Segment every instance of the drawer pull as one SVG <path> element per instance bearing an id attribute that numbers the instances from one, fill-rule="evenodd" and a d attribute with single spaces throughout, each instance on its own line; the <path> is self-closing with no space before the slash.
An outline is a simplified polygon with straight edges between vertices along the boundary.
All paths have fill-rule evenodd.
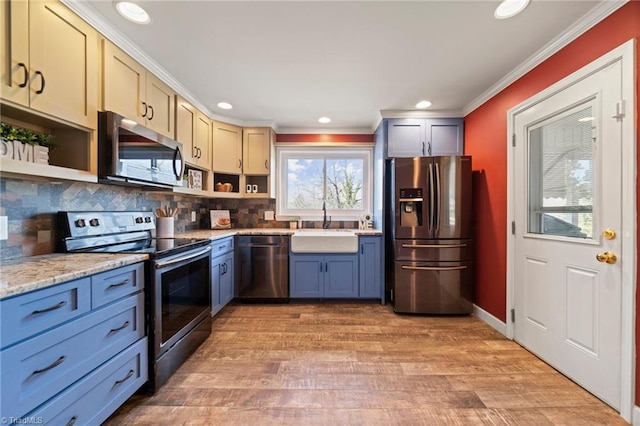
<path id="1" fill-rule="evenodd" d="M 66 426 L 73 426 L 76 422 L 78 420 L 78 416 L 76 415 L 74 415 L 66 424 Z"/>
<path id="2" fill-rule="evenodd" d="M 133 376 L 135 370 L 131 369 L 124 378 L 121 379 L 116 381 L 114 385 L 118 385 L 124 382 Z"/>
<path id="3" fill-rule="evenodd" d="M 467 246 L 467 244 L 402 244 L 402 248 L 410 248 L 412 249 L 419 248 L 463 248 Z"/>
<path id="4" fill-rule="evenodd" d="M 18 66 L 22 68 L 24 72 L 24 78 L 23 82 L 18 85 L 21 88 L 23 88 L 27 86 L 29 79 L 29 72 L 25 64 L 21 62 L 22 63 L 18 63 Z"/>
<path id="5" fill-rule="evenodd" d="M 61 308 L 67 304 L 67 302 L 66 301 L 62 301 L 57 304 L 44 309 L 36 310 L 33 311 L 32 314 L 40 314 L 50 312 Z"/>
<path id="6" fill-rule="evenodd" d="M 129 279 L 126 279 L 122 281 L 121 282 L 109 285 L 108 288 L 119 287 L 125 285 L 129 283 Z"/>
<path id="7" fill-rule="evenodd" d="M 121 326 L 110 330 L 108 334 L 114 333 L 123 329 L 127 327 L 130 323 L 127 319 Z"/>
<path id="8" fill-rule="evenodd" d="M 422 267 L 404 266 L 404 265 L 400 268 L 407 270 L 415 270 L 436 271 L 449 271 L 462 270 L 467 269 L 467 266 L 463 266 L 441 267 Z"/>
<path id="9" fill-rule="evenodd" d="M 41 85 L 40 89 L 35 92 L 37 94 L 41 94 L 44 92 L 45 86 L 45 79 L 43 73 L 40 71 L 36 71 L 35 74 L 40 76 L 41 80 Z"/>
<path id="10" fill-rule="evenodd" d="M 33 371 L 32 375 L 39 374 L 45 372 L 54 368 L 58 366 L 64 361 L 66 357 L 62 356 L 59 358 L 54 362 L 50 365 L 41 369 L 40 369 Z"/>

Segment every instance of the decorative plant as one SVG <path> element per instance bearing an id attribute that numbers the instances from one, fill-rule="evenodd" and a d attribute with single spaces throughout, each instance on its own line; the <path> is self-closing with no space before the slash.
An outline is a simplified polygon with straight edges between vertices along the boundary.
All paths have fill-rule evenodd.
<path id="1" fill-rule="evenodd" d="M 17 127 L 4 123 L 0 123 L 0 137 L 6 140 L 16 140 L 27 144 L 44 146 L 51 149 L 55 146 L 53 142 L 55 137 L 52 135 L 33 131 L 28 129 Z"/>

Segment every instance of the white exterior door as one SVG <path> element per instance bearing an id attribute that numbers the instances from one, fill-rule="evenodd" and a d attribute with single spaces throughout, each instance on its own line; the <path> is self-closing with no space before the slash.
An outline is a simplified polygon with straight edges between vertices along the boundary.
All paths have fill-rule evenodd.
<path id="1" fill-rule="evenodd" d="M 622 65 L 617 61 L 516 113 L 513 118 L 515 141 L 513 168 L 515 236 L 513 258 L 513 301 L 515 325 L 514 336 L 515 340 L 614 408 L 620 409 L 621 400 L 622 270 L 622 172 L 622 117 L 609 113 L 620 108 L 622 97 Z"/>

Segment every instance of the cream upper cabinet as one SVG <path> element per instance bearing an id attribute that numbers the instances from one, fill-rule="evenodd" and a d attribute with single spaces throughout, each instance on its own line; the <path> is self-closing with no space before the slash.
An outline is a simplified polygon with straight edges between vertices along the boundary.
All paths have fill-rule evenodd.
<path id="1" fill-rule="evenodd" d="M 182 143 L 185 159 L 189 164 L 197 165 L 201 168 L 209 170 L 211 166 L 210 159 L 210 149 L 212 133 L 211 130 L 211 120 L 201 112 L 180 96 L 176 96 L 176 118 L 175 122 L 176 130 L 176 140 Z"/>
<path id="2" fill-rule="evenodd" d="M 175 112 L 175 92 L 136 61 L 107 40 L 103 40 L 103 110 L 112 111 L 146 126 L 170 138 L 174 138 Z"/>
<path id="3" fill-rule="evenodd" d="M 195 148 L 196 136 L 195 134 L 196 130 L 195 126 L 197 111 L 195 107 L 179 96 L 176 99 L 175 139 L 183 145 L 183 155 L 186 161 L 194 164 L 197 157 L 197 151 Z"/>
<path id="4" fill-rule="evenodd" d="M 208 170 L 211 168 L 211 160 L 210 156 L 212 139 L 212 124 L 210 119 L 200 111 L 197 111 L 195 126 L 196 141 L 197 155 L 198 153 L 196 164 Z"/>
<path id="5" fill-rule="evenodd" d="M 235 174 L 242 174 L 242 128 L 226 123 L 216 121 L 212 121 L 212 170 L 216 172 Z"/>
<path id="6" fill-rule="evenodd" d="M 57 1 L 4 1 L 0 4 L 0 22 L 3 41 L 0 48 L 2 73 L 1 96 L 3 100 L 18 104 L 88 128 L 95 129 L 97 125 L 98 79 L 98 36 L 95 30 Z"/>
<path id="7" fill-rule="evenodd" d="M 269 128 L 243 128 L 243 174 L 262 175 L 269 174 L 270 166 L 270 157 L 271 143 L 273 131 Z"/>

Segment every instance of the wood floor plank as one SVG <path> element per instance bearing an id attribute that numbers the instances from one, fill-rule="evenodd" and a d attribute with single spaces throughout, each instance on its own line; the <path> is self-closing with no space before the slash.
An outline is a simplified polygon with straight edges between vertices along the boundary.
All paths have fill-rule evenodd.
<path id="1" fill-rule="evenodd" d="M 394 314 L 390 306 L 356 303 L 295 303 L 272 305 L 229 305 L 214 319 L 211 336 L 154 395 L 135 395 L 107 421 L 107 426 L 172 424 L 195 425 L 403 425 L 567 425 L 626 424 L 615 411 L 515 343 L 473 316 L 443 317 Z"/>

